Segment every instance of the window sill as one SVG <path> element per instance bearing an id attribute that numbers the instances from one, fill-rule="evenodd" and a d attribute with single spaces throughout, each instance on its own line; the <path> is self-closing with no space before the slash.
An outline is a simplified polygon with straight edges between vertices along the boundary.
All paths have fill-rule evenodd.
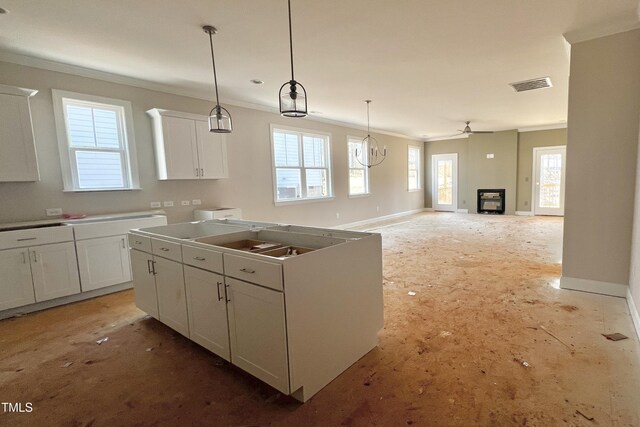
<path id="1" fill-rule="evenodd" d="M 335 199 L 332 195 L 331 197 L 313 198 L 308 198 L 296 200 L 278 201 L 274 202 L 275 206 L 281 206 L 299 204 L 311 203 L 318 202 L 322 202 L 331 201 Z"/>
<path id="2" fill-rule="evenodd" d="M 419 192 L 423 190 L 420 188 L 416 188 L 418 189 L 409 189 L 406 191 L 411 192 Z"/>
<path id="3" fill-rule="evenodd" d="M 348 196 L 349 199 L 356 198 L 361 198 L 371 196 L 372 193 L 368 192 L 369 193 L 365 193 L 349 195 Z"/>
<path id="4" fill-rule="evenodd" d="M 127 191 L 137 191 L 144 190 L 141 188 L 127 188 L 125 189 L 72 189 L 68 190 L 68 189 L 63 190 L 64 193 L 77 193 L 98 192 L 106 192 Z"/>

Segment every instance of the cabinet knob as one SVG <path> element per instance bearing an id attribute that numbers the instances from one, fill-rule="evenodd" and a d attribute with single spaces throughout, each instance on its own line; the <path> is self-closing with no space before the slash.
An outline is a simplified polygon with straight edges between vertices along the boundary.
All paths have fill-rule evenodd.
<path id="1" fill-rule="evenodd" d="M 160 250 L 166 252 L 170 251 L 170 249 L 163 247 L 161 247 Z"/>

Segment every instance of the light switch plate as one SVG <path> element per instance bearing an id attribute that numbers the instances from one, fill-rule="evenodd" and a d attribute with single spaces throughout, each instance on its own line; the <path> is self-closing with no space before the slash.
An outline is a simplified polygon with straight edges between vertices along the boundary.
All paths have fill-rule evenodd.
<path id="1" fill-rule="evenodd" d="M 62 209 L 63 208 L 50 208 L 46 209 L 46 215 L 49 216 L 61 216 L 63 212 Z"/>
<path id="2" fill-rule="evenodd" d="M 492 153 L 490 153 L 486 155 L 486 158 L 489 159 L 494 159 L 495 155 Z"/>
<path id="3" fill-rule="evenodd" d="M 159 208 L 161 207 L 161 203 L 159 202 L 151 202 L 150 205 L 151 208 Z"/>
<path id="4" fill-rule="evenodd" d="M 192 203 L 194 206 L 201 205 L 201 200 L 199 199 L 195 199 L 191 201 L 193 202 Z"/>
<path id="5" fill-rule="evenodd" d="M 174 202 L 172 201 L 164 201 L 163 204 L 164 207 L 172 207 L 174 206 Z"/>
<path id="6" fill-rule="evenodd" d="M 185 200 L 181 201 L 181 206 L 188 206 L 190 205 L 190 201 L 186 200 L 188 201 L 183 201 Z"/>

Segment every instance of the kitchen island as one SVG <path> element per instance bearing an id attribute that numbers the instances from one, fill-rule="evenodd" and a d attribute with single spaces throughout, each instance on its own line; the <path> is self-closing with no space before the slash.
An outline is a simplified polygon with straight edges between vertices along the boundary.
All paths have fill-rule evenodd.
<path id="1" fill-rule="evenodd" d="M 211 220 L 198 222 L 145 228 L 130 231 L 129 238 L 136 303 L 138 307 L 171 328 L 282 392 L 304 402 L 377 345 L 377 334 L 383 325 L 382 261 L 381 236 L 377 234 L 238 220 Z"/>

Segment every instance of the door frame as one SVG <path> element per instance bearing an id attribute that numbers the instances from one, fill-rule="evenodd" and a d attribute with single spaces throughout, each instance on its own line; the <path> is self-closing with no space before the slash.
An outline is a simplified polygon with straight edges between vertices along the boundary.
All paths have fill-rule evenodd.
<path id="1" fill-rule="evenodd" d="M 456 212 L 458 205 L 458 153 L 444 153 L 442 154 L 432 154 L 432 158 L 431 162 L 432 168 L 431 174 L 432 180 L 432 210 Z M 453 159 L 453 169 L 452 173 L 453 177 L 453 203 L 451 209 L 437 209 L 437 169 L 436 164 L 439 159 Z"/>
<path id="2" fill-rule="evenodd" d="M 561 186 L 565 188 L 566 180 L 566 145 L 559 145 L 557 146 L 547 146 L 533 147 L 531 183 L 532 187 L 531 198 L 531 211 L 532 215 L 545 216 L 564 216 L 565 191 L 561 189 L 561 201 L 562 213 L 559 215 L 540 213 L 536 213 L 537 199 L 537 195 L 536 184 L 538 171 L 537 168 L 537 159 L 539 151 L 552 150 L 557 150 L 559 149 L 564 150 L 564 162 L 562 166 L 562 177 Z"/>

